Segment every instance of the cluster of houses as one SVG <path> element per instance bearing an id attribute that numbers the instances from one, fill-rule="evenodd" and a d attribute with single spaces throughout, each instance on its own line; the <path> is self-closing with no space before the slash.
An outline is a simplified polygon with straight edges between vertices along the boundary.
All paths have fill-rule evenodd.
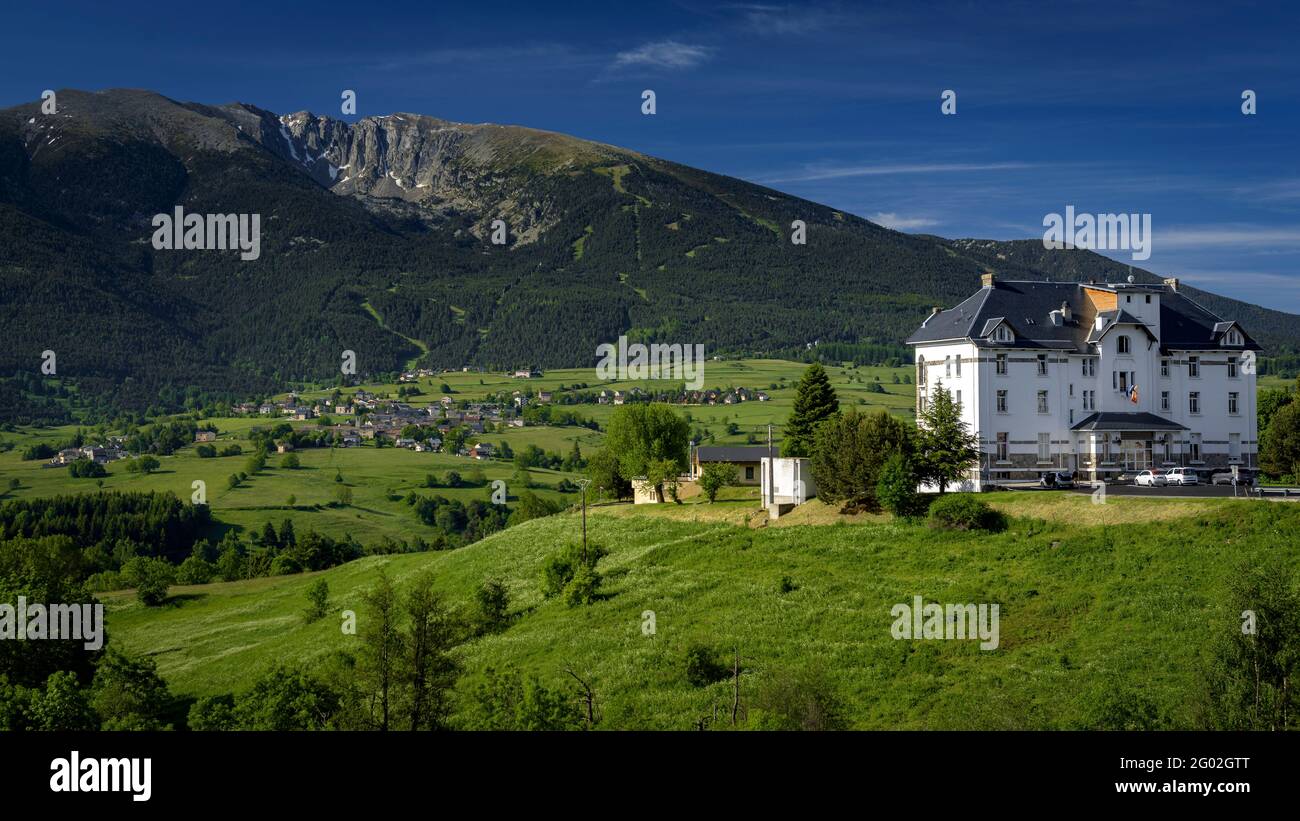
<path id="1" fill-rule="evenodd" d="M 105 464 L 122 459 L 128 458 L 130 454 L 122 447 L 120 438 L 115 437 L 110 439 L 108 443 L 103 445 L 87 445 L 76 448 L 66 448 L 59 451 L 44 467 L 57 467 L 69 465 L 80 460 L 90 460 L 98 464 Z"/>
<path id="2" fill-rule="evenodd" d="M 582 397 L 586 402 L 604 405 L 622 405 L 628 402 L 650 401 L 684 405 L 731 405 L 751 401 L 767 402 L 771 398 L 766 392 L 745 388 L 697 390 L 690 390 L 678 392 L 646 392 L 636 386 L 627 391 L 605 389 Z"/>
<path id="3" fill-rule="evenodd" d="M 411 371 L 404 372 L 399 375 L 398 381 L 404 383 L 416 382 L 421 378 L 427 378 L 432 377 L 436 374 L 432 369 L 424 368 Z"/>

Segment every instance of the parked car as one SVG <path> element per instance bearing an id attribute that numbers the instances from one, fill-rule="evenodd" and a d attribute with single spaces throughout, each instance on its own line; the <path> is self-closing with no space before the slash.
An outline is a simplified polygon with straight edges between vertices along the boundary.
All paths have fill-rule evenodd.
<path id="1" fill-rule="evenodd" d="M 1040 487 L 1056 489 L 1067 489 L 1075 487 L 1072 471 L 1051 471 L 1043 474 L 1040 478 Z"/>
<path id="2" fill-rule="evenodd" d="M 1179 467 L 1175 467 L 1170 469 L 1166 474 L 1166 484 L 1182 486 L 1185 485 L 1196 485 L 1200 484 L 1200 477 L 1195 469 Z"/>
<path id="3" fill-rule="evenodd" d="M 1167 478 L 1163 471 L 1143 470 L 1135 478 L 1133 483 L 1137 486 L 1145 486 L 1150 487 L 1165 486 L 1167 483 Z"/>
<path id="4" fill-rule="evenodd" d="M 1214 485 L 1225 485 L 1252 486 L 1257 475 L 1257 471 L 1249 468 L 1239 468 L 1235 480 L 1232 471 L 1226 471 L 1214 472 L 1211 477 L 1210 483 Z"/>

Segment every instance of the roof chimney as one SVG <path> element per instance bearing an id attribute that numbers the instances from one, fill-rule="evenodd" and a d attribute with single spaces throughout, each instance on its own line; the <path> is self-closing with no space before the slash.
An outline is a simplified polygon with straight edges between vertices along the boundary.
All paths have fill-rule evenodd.
<path id="1" fill-rule="evenodd" d="M 941 306 L 932 306 L 932 310 L 931 317 L 938 314 L 943 310 Z"/>
<path id="2" fill-rule="evenodd" d="M 1100 331 L 1105 327 L 1106 319 L 1103 315 L 1099 314 L 1095 318 L 1095 322 L 1094 326 L 1096 330 Z"/>
<path id="3" fill-rule="evenodd" d="M 1063 301 L 1060 310 L 1064 320 L 1068 322 L 1072 320 L 1072 313 L 1071 308 L 1067 301 Z"/>
<path id="4" fill-rule="evenodd" d="M 981 278 L 982 286 L 985 287 L 990 288 L 995 286 L 996 279 L 994 273 L 982 273 Z"/>
<path id="5" fill-rule="evenodd" d="M 1179 279 L 1175 277 L 1170 278 L 1165 278 L 1162 283 L 1167 286 L 1171 290 L 1176 292 L 1178 289 Z"/>

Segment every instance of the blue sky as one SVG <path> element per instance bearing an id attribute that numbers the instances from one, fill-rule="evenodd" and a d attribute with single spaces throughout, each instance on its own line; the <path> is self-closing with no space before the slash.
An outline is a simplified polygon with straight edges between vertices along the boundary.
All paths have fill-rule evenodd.
<path id="1" fill-rule="evenodd" d="M 0 106 L 33 100 L 46 88 L 146 87 L 180 100 L 250 102 L 281 113 L 305 109 L 338 116 L 341 90 L 356 90 L 359 116 L 409 110 L 458 121 L 521 124 L 611 143 L 764 184 L 904 230 L 954 237 L 1042 238 L 1044 216 L 1072 205 L 1081 213 L 1151 213 L 1154 253 L 1137 265 L 1233 297 L 1300 314 L 1300 78 L 1300 10 L 1281 4 L 1168 2 L 1086 3 L 655 3 L 335 3 L 132 4 L 26 4 L 6 9 L 5 71 L 0 72 Z M 945 88 L 957 92 L 957 114 L 943 116 L 939 96 Z M 640 113 L 642 89 L 656 91 L 655 116 Z M 1241 93 L 1256 91 L 1258 114 L 1243 116 Z"/>

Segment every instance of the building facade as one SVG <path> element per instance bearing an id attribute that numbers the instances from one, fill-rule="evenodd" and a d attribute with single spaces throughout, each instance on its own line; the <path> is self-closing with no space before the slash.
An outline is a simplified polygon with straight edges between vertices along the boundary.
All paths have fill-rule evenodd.
<path id="1" fill-rule="evenodd" d="M 1215 468 L 1257 465 L 1257 433 L 1255 357 L 1260 348 L 1236 322 L 1221 319 L 1179 291 L 1176 278 L 1159 285 L 1122 283 L 1003 282 L 985 273 L 981 290 L 950 310 L 935 309 L 908 341 L 915 351 L 918 414 L 940 384 L 954 395 L 966 424 L 980 437 L 981 463 L 971 471 L 970 486 L 1010 479 L 1033 479 L 1052 470 L 1074 471 L 1084 480 L 1113 479 L 1123 473 L 1180 466 Z"/>

